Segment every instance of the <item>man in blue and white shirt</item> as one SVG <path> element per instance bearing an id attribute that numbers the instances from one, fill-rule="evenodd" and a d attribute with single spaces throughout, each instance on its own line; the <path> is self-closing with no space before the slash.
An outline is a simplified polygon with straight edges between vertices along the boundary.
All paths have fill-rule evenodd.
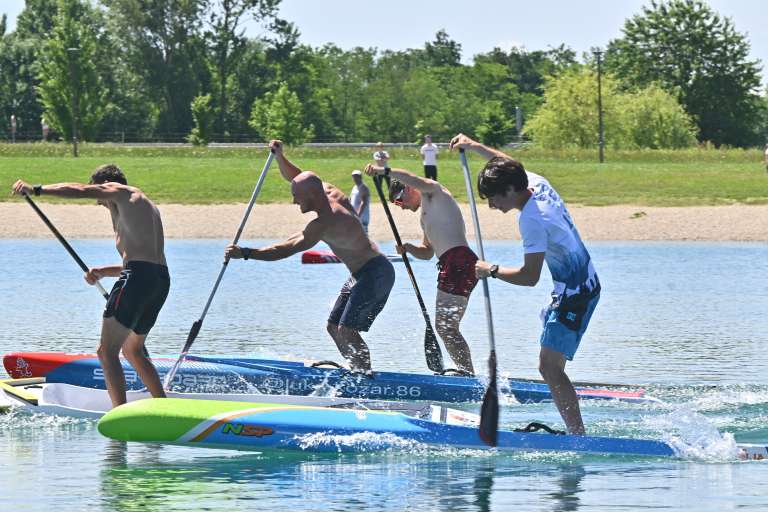
<path id="1" fill-rule="evenodd" d="M 472 150 L 490 159 L 478 175 L 478 189 L 480 197 L 488 200 L 489 207 L 506 213 L 514 209 L 519 211 L 519 226 L 524 248 L 524 262 L 521 268 L 503 267 L 482 261 L 476 262 L 477 277 L 490 277 L 521 286 L 537 285 L 545 260 L 552 275 L 554 287 L 550 304 L 542 311 L 543 331 L 540 338 L 540 356 L 539 371 L 549 386 L 554 400 L 570 434 L 581 435 L 585 433 L 576 392 L 564 370 L 567 361 L 573 358 L 599 299 L 601 286 L 593 264 L 563 201 L 548 181 L 540 176 L 526 171 L 522 164 L 499 151 L 485 146 L 460 133 L 451 142 L 451 147 Z"/>

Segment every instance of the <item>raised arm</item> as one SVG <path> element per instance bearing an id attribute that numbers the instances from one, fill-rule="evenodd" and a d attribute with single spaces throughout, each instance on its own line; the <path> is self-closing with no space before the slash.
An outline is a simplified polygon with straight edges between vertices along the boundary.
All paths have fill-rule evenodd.
<path id="1" fill-rule="evenodd" d="M 232 259 L 251 259 L 265 261 L 274 261 L 286 258 L 292 255 L 309 249 L 315 245 L 320 241 L 322 234 L 322 228 L 319 222 L 316 220 L 309 223 L 304 231 L 294 234 L 285 241 L 266 247 L 255 249 L 233 245 L 228 246 L 225 250 L 225 257 Z"/>
<path id="2" fill-rule="evenodd" d="M 58 197 L 69 198 L 108 200 L 116 202 L 123 198 L 129 197 L 132 193 L 131 188 L 118 183 L 110 182 L 99 184 L 62 183 L 34 186 L 30 185 L 22 180 L 18 180 L 12 188 L 12 194 L 21 194 L 24 192 L 30 195 L 49 195 Z"/>
<path id="3" fill-rule="evenodd" d="M 290 162 L 285 156 L 283 150 L 283 143 L 279 140 L 271 140 L 268 147 L 273 151 L 277 160 L 280 172 L 283 177 L 286 181 L 291 182 L 296 176 L 302 172 L 302 170 Z"/>
<path id="4" fill-rule="evenodd" d="M 459 133 L 451 140 L 449 146 L 450 150 L 457 149 L 462 149 L 474 151 L 487 159 L 490 159 L 494 157 L 499 157 L 510 160 L 513 158 L 500 151 L 482 144 L 461 133 Z"/>
<path id="5" fill-rule="evenodd" d="M 433 180 L 420 177 L 406 170 L 394 168 L 390 170 L 390 176 L 406 185 L 414 188 L 423 193 L 432 193 L 441 190 L 441 185 Z M 384 175 L 386 171 L 384 167 L 368 164 L 365 169 L 365 173 L 370 176 Z"/>

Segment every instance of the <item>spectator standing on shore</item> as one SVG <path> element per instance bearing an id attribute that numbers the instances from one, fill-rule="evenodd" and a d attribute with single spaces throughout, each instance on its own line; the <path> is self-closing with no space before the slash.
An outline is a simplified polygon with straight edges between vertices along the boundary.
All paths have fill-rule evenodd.
<path id="1" fill-rule="evenodd" d="M 766 168 L 766 172 L 768 172 L 768 142 L 765 147 L 764 156 L 764 161 Z"/>
<path id="2" fill-rule="evenodd" d="M 350 195 L 350 201 L 354 210 L 360 221 L 366 234 L 368 233 L 368 228 L 370 216 L 369 205 L 370 207 L 370 192 L 368 187 L 363 181 L 362 173 L 359 169 L 352 172 L 352 177 L 355 184 L 352 189 Z"/>
<path id="3" fill-rule="evenodd" d="M 384 146 L 383 142 L 378 142 L 376 146 L 376 150 L 373 155 L 373 158 L 377 165 L 383 167 L 389 167 L 388 161 L 390 157 L 387 151 L 384 150 Z"/>
<path id="4" fill-rule="evenodd" d="M 17 126 L 17 120 L 15 114 L 10 115 L 11 136 L 12 143 L 15 143 L 16 132 Z"/>
<path id="5" fill-rule="evenodd" d="M 423 159 L 424 173 L 426 178 L 436 181 L 438 180 L 437 173 L 437 161 L 438 147 L 432 143 L 431 135 L 425 135 L 424 140 L 425 144 L 420 149 L 420 153 Z"/>
<path id="6" fill-rule="evenodd" d="M 49 126 L 44 116 L 41 119 L 42 139 L 44 142 L 48 141 L 49 133 Z"/>

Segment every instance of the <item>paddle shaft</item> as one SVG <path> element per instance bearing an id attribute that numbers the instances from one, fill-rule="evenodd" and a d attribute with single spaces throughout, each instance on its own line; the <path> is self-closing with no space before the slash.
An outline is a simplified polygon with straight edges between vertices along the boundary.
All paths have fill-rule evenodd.
<path id="1" fill-rule="evenodd" d="M 427 336 L 434 339 L 434 345 L 427 353 L 427 360 L 429 368 L 433 371 L 439 372 L 443 371 L 442 354 L 431 324 L 431 321 L 427 309 L 422 297 L 408 257 L 403 249 L 403 261 L 412 284 L 419 304 L 426 324 Z M 403 247 L 402 241 L 382 189 L 380 176 L 374 176 L 374 183 L 381 201 L 396 242 L 399 247 Z M 431 354 L 434 359 L 430 358 Z"/>
<path id="2" fill-rule="evenodd" d="M 176 373 L 184 358 L 188 353 L 202 326 L 203 322 L 229 263 L 229 258 L 225 258 L 212 290 L 208 298 L 202 313 L 199 319 L 193 323 L 181 353 L 164 380 L 164 389 L 168 389 Z M 231 245 L 237 245 L 256 200 L 259 194 L 266 177 L 269 168 L 274 158 L 274 153 L 271 151 L 262 170 L 247 207 L 244 213 L 235 236 Z"/>
<path id="3" fill-rule="evenodd" d="M 48 218 L 26 192 L 21 192 L 24 198 L 59 241 L 83 271 L 83 272 L 88 273 L 89 269 L 88 267 L 70 245 Z M 95 285 L 105 299 L 108 299 L 109 295 L 100 283 L 96 281 Z"/>

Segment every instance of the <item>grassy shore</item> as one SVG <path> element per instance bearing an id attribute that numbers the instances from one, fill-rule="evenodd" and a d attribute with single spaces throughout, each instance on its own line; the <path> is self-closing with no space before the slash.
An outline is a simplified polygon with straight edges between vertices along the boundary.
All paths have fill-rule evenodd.
<path id="1" fill-rule="evenodd" d="M 579 150 L 550 151 L 530 149 L 509 152 L 512 156 L 522 161 L 527 169 L 546 176 L 569 203 L 594 206 L 625 204 L 656 206 L 689 206 L 735 204 L 768 204 L 768 175 L 762 162 L 762 153 L 757 150 L 720 149 L 697 149 L 675 151 L 607 151 L 605 164 L 596 163 L 596 152 Z M 208 204 L 247 202 L 267 154 L 265 148 L 143 148 L 85 143 L 80 148 L 80 158 L 74 159 L 67 144 L 34 144 L 0 144 L 0 186 L 8 191 L 15 180 L 21 178 L 31 183 L 46 183 L 87 180 L 91 171 L 101 163 L 117 163 L 126 172 L 130 183 L 140 187 L 159 203 Z M 373 150 L 349 149 L 288 148 L 285 154 L 302 169 L 316 171 L 324 179 L 347 191 L 353 185 L 349 173 L 369 162 Z M 443 150 L 438 163 L 440 181 L 462 201 L 467 200 L 458 155 Z M 261 192 L 259 203 L 291 202 L 289 188 L 279 176 L 276 163 Z M 421 162 L 414 148 L 391 148 L 391 165 L 421 173 Z M 474 175 L 485 162 L 470 154 L 470 166 Z M 10 195 L 0 194 L 0 201 L 10 200 Z"/>

